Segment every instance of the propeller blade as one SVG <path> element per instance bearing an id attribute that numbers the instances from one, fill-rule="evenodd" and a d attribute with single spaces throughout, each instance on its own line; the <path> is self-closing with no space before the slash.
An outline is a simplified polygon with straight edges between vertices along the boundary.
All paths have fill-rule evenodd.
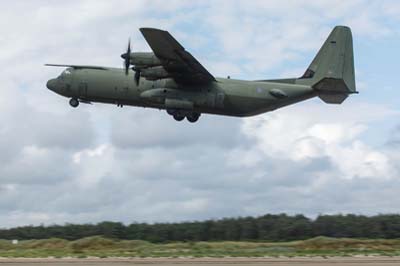
<path id="1" fill-rule="evenodd" d="M 131 40 L 129 39 L 127 51 L 126 53 L 121 55 L 121 56 L 124 60 L 124 63 L 125 75 L 128 75 L 129 73 L 130 62 L 131 46 Z"/>

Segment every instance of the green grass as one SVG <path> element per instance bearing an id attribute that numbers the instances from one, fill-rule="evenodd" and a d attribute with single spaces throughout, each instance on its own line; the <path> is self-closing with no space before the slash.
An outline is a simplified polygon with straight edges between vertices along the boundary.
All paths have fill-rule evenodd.
<path id="1" fill-rule="evenodd" d="M 10 241 L 0 240 L 0 257 L 8 257 L 13 258 L 17 257 L 42 258 L 53 257 L 57 258 L 68 257 L 85 258 L 94 256 L 99 258 L 116 257 L 211 257 L 219 258 L 224 257 L 275 257 L 282 256 L 289 257 L 302 256 L 306 257 L 313 256 L 322 256 L 320 257 L 337 256 L 369 255 L 392 256 L 400 256 L 400 240 L 383 240 L 339 239 L 320 237 L 302 241 L 284 242 L 275 243 L 271 242 L 182 242 L 162 244 L 156 244 L 144 241 L 135 240 L 129 241 L 108 239 L 99 236 L 81 239 L 74 241 L 68 241 L 60 239 L 36 240 L 22 241 L 17 245 L 12 245 Z"/>

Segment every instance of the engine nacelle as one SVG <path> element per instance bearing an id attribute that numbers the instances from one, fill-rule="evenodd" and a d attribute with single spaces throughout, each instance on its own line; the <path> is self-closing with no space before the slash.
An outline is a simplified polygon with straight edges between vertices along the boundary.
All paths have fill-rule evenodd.
<path id="1" fill-rule="evenodd" d="M 154 80 L 163 79 L 171 77 L 171 75 L 161 66 L 156 66 L 158 67 L 145 68 L 141 70 L 141 76 L 147 79 L 148 80 Z"/>
<path id="2" fill-rule="evenodd" d="M 144 68 L 149 67 L 160 66 L 162 65 L 160 60 L 156 57 L 154 53 L 148 52 L 135 52 L 130 54 L 130 61 L 131 65 L 137 66 L 139 68 Z"/>

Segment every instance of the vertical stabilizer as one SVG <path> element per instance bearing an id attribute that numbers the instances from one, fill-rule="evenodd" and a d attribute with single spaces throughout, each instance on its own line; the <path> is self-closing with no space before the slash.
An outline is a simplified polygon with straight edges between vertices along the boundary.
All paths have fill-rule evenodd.
<path id="1" fill-rule="evenodd" d="M 326 103 L 333 103 L 340 104 L 347 98 L 349 94 L 357 93 L 355 84 L 354 61 L 352 34 L 350 28 L 345 26 L 336 26 L 331 33 L 305 73 L 301 78 L 297 80 L 297 83 L 310 85 L 318 92 L 318 96 Z"/>

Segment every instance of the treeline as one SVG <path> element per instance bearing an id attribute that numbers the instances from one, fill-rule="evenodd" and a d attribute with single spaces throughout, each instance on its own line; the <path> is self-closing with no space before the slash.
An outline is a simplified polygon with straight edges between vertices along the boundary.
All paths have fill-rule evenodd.
<path id="1" fill-rule="evenodd" d="M 321 215 L 313 220 L 302 215 L 290 216 L 285 214 L 275 215 L 268 214 L 260 217 L 251 217 L 210 220 L 198 222 L 166 223 L 149 224 L 143 223 L 135 223 L 127 225 L 117 222 L 104 222 L 96 224 L 74 224 L 43 226 L 27 226 L 10 229 L 0 229 L 0 239 L 15 239 L 22 240 L 37 239 L 60 238 L 68 240 L 75 240 L 91 236 L 100 235 L 110 238 L 133 240 L 144 240 L 154 242 L 191 241 L 279 241 L 302 240 L 318 236 L 360 238 L 384 238 L 389 239 L 400 238 L 400 215 L 379 215 L 370 217 L 358 215 Z"/>

